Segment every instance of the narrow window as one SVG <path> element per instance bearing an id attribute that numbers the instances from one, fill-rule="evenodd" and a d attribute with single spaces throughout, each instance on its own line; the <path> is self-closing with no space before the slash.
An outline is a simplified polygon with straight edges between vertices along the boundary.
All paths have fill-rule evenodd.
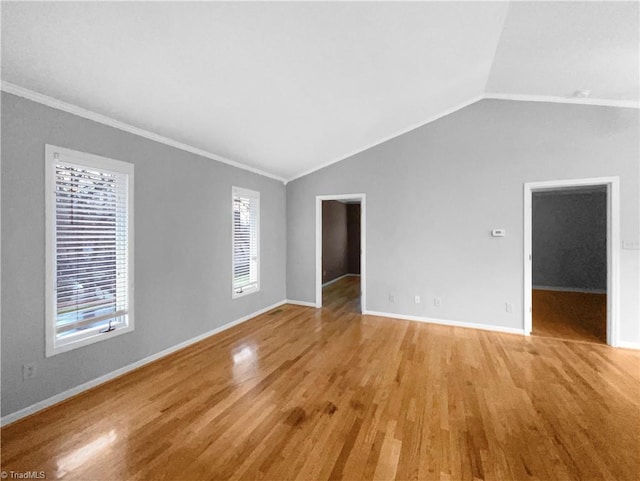
<path id="1" fill-rule="evenodd" d="M 47 357 L 133 330 L 133 268 L 133 165 L 123 162 L 46 145 L 47 212 Z"/>
<path id="2" fill-rule="evenodd" d="M 234 298 L 260 290 L 259 266 L 259 221 L 260 193 L 255 191 L 233 187 L 232 237 L 233 251 L 232 274 L 233 279 L 232 284 Z"/>

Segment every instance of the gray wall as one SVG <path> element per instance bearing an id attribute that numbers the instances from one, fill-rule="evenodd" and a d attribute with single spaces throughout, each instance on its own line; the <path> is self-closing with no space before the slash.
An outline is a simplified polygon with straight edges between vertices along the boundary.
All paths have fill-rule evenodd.
<path id="1" fill-rule="evenodd" d="M 2 93 L 2 393 L 2 414 L 5 415 L 122 367 L 277 302 L 285 298 L 286 201 L 285 188 L 280 182 L 204 158 L 17 97 Z M 135 165 L 135 332 L 45 359 L 44 147 L 46 143 L 130 162 Z M 231 190 L 233 185 L 261 191 L 261 291 L 235 300 L 231 299 Z M 28 362 L 37 362 L 38 374 L 36 379 L 22 382 L 21 366 Z"/>
<path id="2" fill-rule="evenodd" d="M 532 234 L 532 274 L 534 287 L 559 287 L 573 289 L 606 292 L 607 284 L 607 194 L 605 189 L 598 192 L 586 191 L 552 192 L 537 192 L 533 193 L 532 214 L 533 229 Z"/>
<path id="3" fill-rule="evenodd" d="M 337 201 L 329 200 L 322 202 L 322 263 L 323 273 L 322 277 L 323 283 L 330 281 L 348 273 L 348 244 L 347 221 L 347 204 Z"/>
<path id="4" fill-rule="evenodd" d="M 548 103 L 483 100 L 455 113 L 287 184 L 287 298 L 314 302 L 314 217 L 315 195 L 366 193 L 367 310 L 523 329 L 523 183 L 545 180 L 617 176 L 621 178 L 621 239 L 630 241 L 639 239 L 640 172 L 639 111 L 635 109 Z M 640 342 L 639 250 L 621 251 L 620 265 L 621 341 Z M 490 238 L 491 228 L 506 228 L 506 238 Z M 433 296 L 442 297 L 441 307 L 434 307 Z M 413 295 L 422 295 L 423 303 L 414 305 Z M 513 313 L 506 312 L 505 302 L 513 302 Z M 389 293 L 395 294 L 396 302 L 389 301 Z"/>
<path id="5" fill-rule="evenodd" d="M 2 410 L 3 416 L 153 354 L 285 298 L 285 255 L 287 297 L 291 299 L 315 302 L 315 194 L 367 193 L 367 309 L 509 327 L 522 328 L 522 184 L 527 181 L 608 176 L 621 176 L 621 224 L 623 241 L 639 240 L 639 114 L 637 110 L 600 107 L 487 100 L 288 184 L 286 190 L 281 183 L 4 93 L 2 97 Z M 45 359 L 44 349 L 44 143 L 48 143 L 134 163 L 136 168 L 135 211 L 136 330 L 132 333 Z M 261 293 L 231 300 L 231 185 L 261 191 Z M 621 341 L 640 342 L 638 293 L 640 270 L 639 250 L 621 250 Z M 38 378 L 22 382 L 21 364 L 38 362 Z M 507 228 L 507 238 L 490 239 L 490 228 Z M 433 307 L 432 296 L 442 297 L 442 307 Z M 514 302 L 513 313 L 505 313 L 504 302 Z M 422 295 L 423 304 L 413 304 L 413 295 Z M 389 302 L 388 293 L 396 294 L 396 303 Z"/>

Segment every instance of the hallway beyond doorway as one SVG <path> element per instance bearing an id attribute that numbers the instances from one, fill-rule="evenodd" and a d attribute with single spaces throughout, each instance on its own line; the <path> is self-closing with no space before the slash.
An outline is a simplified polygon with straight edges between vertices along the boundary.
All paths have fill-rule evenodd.
<path id="1" fill-rule="evenodd" d="M 536 289 L 532 290 L 533 301 L 533 335 L 571 340 L 590 342 L 606 344 L 606 319 L 607 295 L 602 293 L 566 292 Z"/>
<path id="2" fill-rule="evenodd" d="M 324 287 L 322 291 L 323 299 L 323 306 L 333 311 L 344 313 L 350 312 L 360 314 L 361 310 L 360 293 L 360 276 L 354 275 L 349 275 Z"/>

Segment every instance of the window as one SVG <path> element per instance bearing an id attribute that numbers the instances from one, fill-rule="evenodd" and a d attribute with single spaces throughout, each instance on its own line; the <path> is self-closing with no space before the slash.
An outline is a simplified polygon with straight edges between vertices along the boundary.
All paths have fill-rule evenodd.
<path id="1" fill-rule="evenodd" d="M 233 187 L 233 208 L 232 225 L 233 253 L 232 274 L 233 280 L 232 285 L 234 298 L 254 292 L 259 291 L 259 218 L 260 196 L 259 192 Z"/>
<path id="2" fill-rule="evenodd" d="M 46 145 L 47 271 L 47 295 L 46 354 L 50 356 L 133 330 L 133 165 L 123 162 Z"/>

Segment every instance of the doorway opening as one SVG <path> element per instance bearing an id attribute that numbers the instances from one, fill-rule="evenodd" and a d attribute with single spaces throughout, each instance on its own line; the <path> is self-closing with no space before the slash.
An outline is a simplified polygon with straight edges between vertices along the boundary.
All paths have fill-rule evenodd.
<path id="1" fill-rule="evenodd" d="M 617 297 L 619 210 L 618 178 L 601 178 L 569 181 L 540 182 L 525 184 L 525 333 L 563 339 L 617 345 Z"/>
<path id="2" fill-rule="evenodd" d="M 366 267 L 365 250 L 366 242 L 365 219 L 366 199 L 364 194 L 345 194 L 316 196 L 316 308 L 325 307 L 360 313 L 365 312 L 366 294 Z"/>

